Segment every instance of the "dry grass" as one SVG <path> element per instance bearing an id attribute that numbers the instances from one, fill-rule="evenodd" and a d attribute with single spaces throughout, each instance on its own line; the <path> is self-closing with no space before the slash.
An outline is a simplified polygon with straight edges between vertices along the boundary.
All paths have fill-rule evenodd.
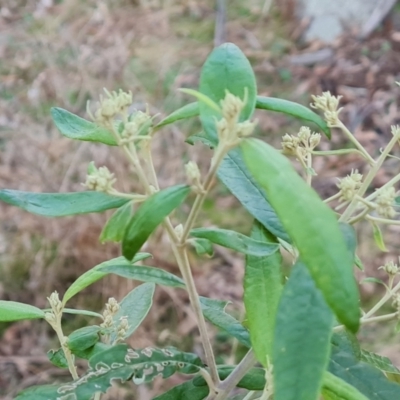
<path id="1" fill-rule="evenodd" d="M 4 0 L 0 8 L 0 187 L 43 192 L 64 192 L 82 190 L 80 182 L 84 181 L 88 162 L 93 160 L 99 165 L 106 165 L 117 174 L 119 189 L 128 190 L 136 187 L 135 177 L 116 149 L 85 143 L 76 143 L 61 137 L 50 120 L 50 106 L 60 106 L 85 117 L 86 100 L 98 98 L 102 88 L 133 90 L 136 108 L 143 109 L 148 102 L 153 113 L 165 114 L 188 100 L 176 91 L 180 87 L 196 87 L 200 66 L 212 48 L 215 16 L 213 0 L 119 1 L 42 0 L 38 1 Z M 33 216 L 0 203 L 0 298 L 30 303 L 42 307 L 46 306 L 46 298 L 54 289 L 62 293 L 79 274 L 100 262 L 119 255 L 118 246 L 98 244 L 98 236 L 108 215 L 91 215 L 51 220 Z M 256 71 L 261 94 L 308 101 L 309 91 L 321 88 L 312 69 L 299 70 L 286 62 L 283 56 L 295 50 L 286 31 L 290 31 L 290 24 L 284 24 L 277 8 L 272 8 L 269 17 L 259 16 L 265 1 L 255 0 L 246 2 L 232 0 L 228 9 L 226 40 L 237 43 L 251 60 Z M 46 350 L 56 344 L 46 324 L 35 321 L 0 326 L 0 396 L 8 400 L 21 388 L 62 378 L 43 356 Z M 183 347 L 188 350 L 200 351 L 192 313 L 183 294 L 172 290 L 158 288 L 154 308 L 131 342 L 137 347 L 153 344 L 182 345 L 181 338 L 186 337 Z M 183 144 L 187 129 L 194 133 L 199 127 L 194 123 L 187 123 L 165 130 L 154 145 L 154 157 L 163 187 L 183 180 L 182 160 L 194 159 L 204 168 L 208 165 L 209 153 L 199 147 L 193 148 Z M 200 293 L 240 303 L 241 295 L 242 259 L 220 249 L 214 258 L 200 267 L 200 261 L 193 256 L 194 272 Z M 218 188 L 202 217 L 210 222 L 228 227 L 240 224 L 244 232 L 251 222 L 224 189 Z M 110 295 L 121 298 L 134 287 L 132 283 L 115 277 L 110 277 L 86 289 L 84 294 L 71 301 L 71 305 L 99 310 Z M 335 184 L 335 177 L 352 168 L 357 161 L 347 157 L 343 169 L 343 159 L 318 164 L 328 179 L 318 184 L 323 194 L 331 194 Z M 160 234 L 149 248 L 154 255 L 153 264 L 177 273 L 175 263 L 166 254 L 166 238 Z M 261 132 L 280 133 L 288 126 L 288 118 L 264 113 L 259 115 Z M 142 400 L 148 399 L 163 384 L 157 380 L 152 388 L 140 387 L 136 396 Z M 79 318 L 67 318 L 67 331 L 80 326 L 86 321 Z M 107 398 L 122 399 L 125 391 L 117 389 Z M 392 254 L 398 246 L 395 242 L 389 246 Z M 376 269 L 378 260 L 371 263 Z M 384 104 L 393 100 L 390 96 Z M 370 236 L 365 242 L 369 246 Z"/>

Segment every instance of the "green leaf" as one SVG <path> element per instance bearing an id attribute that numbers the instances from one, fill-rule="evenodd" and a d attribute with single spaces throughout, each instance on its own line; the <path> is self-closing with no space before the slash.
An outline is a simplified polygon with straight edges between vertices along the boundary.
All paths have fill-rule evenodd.
<path id="1" fill-rule="evenodd" d="M 154 398 L 153 400 L 201 400 L 207 397 L 209 390 L 206 382 L 202 376 L 198 375 L 194 379 L 174 387 L 167 392 Z M 253 391 L 260 391 L 264 389 L 265 385 L 265 370 L 262 368 L 253 368 L 247 372 L 245 376 L 238 382 L 237 387 Z M 231 374 L 235 367 L 222 365 L 223 366 L 218 366 L 218 373 L 221 380 L 226 379 Z"/>
<path id="2" fill-rule="evenodd" d="M 373 236 L 375 243 L 379 249 L 380 250 L 384 252 L 386 252 L 388 251 L 385 245 L 385 244 L 382 232 L 379 226 L 376 224 L 370 221 L 372 225 L 373 229 Z"/>
<path id="3" fill-rule="evenodd" d="M 48 217 L 58 217 L 81 214 L 100 212 L 110 209 L 117 208 L 125 204 L 129 200 L 99 192 L 85 192 L 63 193 L 36 193 L 4 189 L 0 191 L 0 200 L 20 208 L 31 213 Z"/>
<path id="4" fill-rule="evenodd" d="M 342 333 L 340 334 L 334 334 L 332 340 L 332 348 L 330 364 L 328 370 L 333 374 L 359 390 L 367 399 L 380 400 L 392 400 L 400 398 L 400 385 L 389 381 L 382 372 L 378 369 L 361 360 L 362 356 L 362 352 L 354 344 L 348 334 Z"/>
<path id="5" fill-rule="evenodd" d="M 102 318 L 102 315 L 98 313 L 86 310 L 64 308 L 63 311 L 63 313 L 72 314 L 89 316 L 98 318 Z M 48 311 L 51 311 L 49 308 Z"/>
<path id="6" fill-rule="evenodd" d="M 190 187 L 185 185 L 178 185 L 160 191 L 154 194 L 145 201 L 141 205 L 129 222 L 124 235 L 122 245 L 122 249 L 123 255 L 130 261 L 146 241 L 150 235 L 165 218 L 176 208 L 182 203 L 190 191 Z"/>
<path id="7" fill-rule="evenodd" d="M 395 206 L 400 206 L 400 196 L 396 196 L 394 202 L 395 200 Z"/>
<path id="8" fill-rule="evenodd" d="M 323 391 L 322 391 L 325 400 L 369 400 L 355 388 L 336 376 L 328 372 L 325 372 L 324 376 L 323 387 Z"/>
<path id="9" fill-rule="evenodd" d="M 63 385 L 59 386 L 58 392 L 62 395 L 81 400 L 90 400 L 95 392 L 100 392 L 105 393 L 115 380 L 126 381 L 132 379 L 135 384 L 151 382 L 157 376 L 161 376 L 165 379 L 177 372 L 188 374 L 192 374 L 196 373 L 203 367 L 203 363 L 197 355 L 189 353 L 180 352 L 174 348 L 158 349 L 149 347 L 142 350 L 136 350 L 129 348 L 124 344 L 120 344 L 115 346 L 92 357 L 89 362 L 91 368 L 88 373 L 76 381 Z"/>
<path id="10" fill-rule="evenodd" d="M 309 122 L 316 124 L 325 134 L 329 138 L 331 138 L 331 134 L 330 129 L 327 124 L 325 120 L 308 108 L 300 104 L 283 99 L 260 96 L 257 96 L 255 108 L 265 110 L 278 112 L 286 114 L 303 120 Z"/>
<path id="11" fill-rule="evenodd" d="M 356 255 L 355 254 L 355 258 L 354 262 L 357 267 L 362 271 L 366 270 L 365 269 L 365 268 L 360 258 Z"/>
<path id="12" fill-rule="evenodd" d="M 272 207 L 265 192 L 257 182 L 249 171 L 243 159 L 243 155 L 238 147 L 229 152 L 222 162 L 218 171 L 218 176 L 221 181 L 240 202 L 248 212 L 275 236 L 291 243 L 291 241 L 276 213 Z"/>
<path id="13" fill-rule="evenodd" d="M 71 352 L 78 357 L 82 358 L 86 358 L 84 355 L 86 351 L 94 346 L 100 339 L 100 333 L 101 329 L 100 326 L 87 326 L 76 330 L 69 335 L 68 338 L 67 345 Z"/>
<path id="14" fill-rule="evenodd" d="M 400 374 L 400 370 L 396 367 L 393 365 L 392 361 L 388 358 L 363 349 L 361 349 L 361 360 L 382 371 L 382 372 L 395 374 L 399 375 Z"/>
<path id="15" fill-rule="evenodd" d="M 206 319 L 216 326 L 225 331 L 230 335 L 236 338 L 240 343 L 249 348 L 251 347 L 249 334 L 247 330 L 233 317 L 229 314 L 225 312 L 225 308 L 229 302 L 207 298 L 200 296 L 200 300 L 202 311 Z"/>
<path id="16" fill-rule="evenodd" d="M 211 98 L 196 90 L 190 89 L 180 89 L 181 92 L 191 95 L 195 97 L 199 100 L 200 104 L 205 103 L 203 104 L 210 108 L 219 115 L 221 115 L 221 107 L 211 99 Z"/>
<path id="17" fill-rule="evenodd" d="M 205 255 L 212 256 L 214 253 L 213 247 L 211 242 L 210 241 L 206 239 L 199 238 L 197 239 L 189 239 L 190 245 L 191 243 L 194 247 L 198 255 Z"/>
<path id="18" fill-rule="evenodd" d="M 212 228 L 197 228 L 191 230 L 190 235 L 197 238 L 206 239 L 214 243 L 248 255 L 259 256 L 257 257 L 268 256 L 274 253 L 279 249 L 279 245 L 276 243 L 267 242 L 263 241 L 259 241 L 234 231 L 224 229 Z"/>
<path id="19" fill-rule="evenodd" d="M 264 389 L 266 383 L 265 376 L 265 368 L 251 368 L 242 379 L 238 382 L 237 387 L 247 389 L 253 391 L 259 391 Z M 217 366 L 219 378 L 222 380 L 224 380 L 232 373 L 236 366 L 222 365 Z M 197 387 L 207 385 L 203 377 L 201 376 L 196 376 L 193 380 L 193 384 Z"/>
<path id="20" fill-rule="evenodd" d="M 59 368 L 66 369 L 68 368 L 68 363 L 66 359 L 65 354 L 62 348 L 57 349 L 59 350 L 54 350 L 52 349 L 47 352 L 47 356 L 48 358 L 51 363 Z"/>
<path id="21" fill-rule="evenodd" d="M 193 380 L 191 380 L 176 386 L 164 393 L 152 399 L 155 400 L 202 400 L 206 398 L 209 393 L 209 389 L 207 385 L 195 386 Z"/>
<path id="22" fill-rule="evenodd" d="M 58 389 L 58 385 L 43 385 L 39 386 L 36 386 L 26 389 L 18 394 L 14 400 L 41 400 L 58 399 L 59 397 Z"/>
<path id="23" fill-rule="evenodd" d="M 274 367 L 274 400 L 311 400 L 317 399 L 322 385 L 323 375 L 329 360 L 330 340 L 333 323 L 333 314 L 326 304 L 322 295 L 316 286 L 307 269 L 301 262 L 297 262 L 293 268 L 288 282 L 284 286 L 278 308 L 274 338 L 272 363 Z"/>
<path id="24" fill-rule="evenodd" d="M 45 312 L 37 307 L 32 306 L 28 304 L 16 302 L 12 301 L 0 300 L 0 321 L 3 322 L 15 321 L 29 319 L 33 319 L 44 318 Z"/>
<path id="25" fill-rule="evenodd" d="M 63 304 L 65 305 L 67 301 L 88 286 L 106 276 L 109 272 L 100 271 L 101 268 L 114 265 L 130 265 L 132 264 L 123 257 L 120 257 L 103 262 L 82 274 L 68 289 L 64 295 L 63 300 Z M 131 261 L 134 263 L 152 256 L 148 253 L 140 253 Z"/>
<path id="26" fill-rule="evenodd" d="M 360 284 L 369 283 L 376 283 L 381 284 L 385 286 L 386 286 L 384 282 L 381 280 L 377 278 L 371 277 L 366 277 L 360 281 Z"/>
<path id="27" fill-rule="evenodd" d="M 177 110 L 176 110 L 169 115 L 160 122 L 154 127 L 154 130 L 157 130 L 164 126 L 174 123 L 178 121 L 194 117 L 199 115 L 199 107 L 198 102 L 194 102 L 185 105 Z"/>
<path id="28" fill-rule="evenodd" d="M 123 236 L 126 228 L 132 215 L 132 204 L 133 203 L 129 202 L 117 209 L 107 222 L 102 231 L 100 237 L 100 242 L 104 243 L 108 241 L 119 242 L 123 239 Z"/>
<path id="29" fill-rule="evenodd" d="M 200 78 L 199 91 L 217 104 L 224 99 L 227 91 L 240 98 L 244 99 L 247 90 L 247 101 L 239 120 L 248 120 L 252 115 L 255 108 L 257 88 L 254 73 L 248 60 L 239 48 L 235 45 L 231 43 L 225 43 L 212 51 L 202 68 Z M 200 118 L 204 129 L 209 137 L 215 140 L 217 136 L 216 131 L 215 121 L 221 118 L 220 113 L 203 102 L 199 102 L 199 106 Z"/>
<path id="30" fill-rule="evenodd" d="M 155 283 L 144 283 L 128 293 L 120 303 L 120 309 L 113 318 L 115 325 L 118 326 L 119 322 L 122 317 L 127 317 L 127 319 L 129 326 L 124 338 L 130 337 L 139 326 L 147 315 L 152 305 L 155 288 Z M 115 338 L 114 334 L 111 338 Z"/>
<path id="31" fill-rule="evenodd" d="M 170 273 L 159 268 L 137 265 L 108 265 L 110 266 L 105 266 L 99 269 L 101 271 L 115 274 L 124 278 L 136 280 L 144 282 L 152 282 L 157 284 L 166 286 L 173 287 L 185 288 L 185 284 L 182 279 Z"/>
<path id="32" fill-rule="evenodd" d="M 216 142 L 212 140 L 210 140 L 206 134 L 207 133 L 201 132 L 190 135 L 186 140 L 186 143 L 193 145 L 197 142 L 200 142 L 210 148 L 214 148 L 216 144 Z"/>
<path id="33" fill-rule="evenodd" d="M 244 303 L 246 311 L 246 319 L 248 328 L 250 332 L 251 343 L 257 358 L 265 367 L 267 364 L 266 356 L 271 357 L 272 344 L 275 325 L 276 313 L 282 289 L 283 276 L 281 268 L 282 260 L 281 253 L 278 251 L 266 257 L 247 256 L 244 280 Z M 251 236 L 253 239 L 267 243 L 270 243 L 277 240 L 266 229 L 256 222 L 254 225 Z"/>
<path id="34" fill-rule="evenodd" d="M 61 108 L 51 108 L 51 114 L 53 121 L 63 136 L 73 139 L 85 141 L 97 142 L 113 146 L 117 145 L 116 141 L 111 132 L 70 112 Z"/>
<path id="35" fill-rule="evenodd" d="M 343 323 L 347 328 L 354 332 L 358 330 L 360 317 L 358 288 L 353 275 L 353 258 L 346 245 L 334 212 L 320 199 L 318 195 L 297 173 L 287 158 L 266 143 L 256 139 L 248 139 L 243 141 L 241 146 L 246 164 L 258 183 L 263 187 L 271 204 L 299 252 L 300 257 L 309 270 L 318 287 L 322 292 L 328 304 L 335 312 L 339 321 Z"/>

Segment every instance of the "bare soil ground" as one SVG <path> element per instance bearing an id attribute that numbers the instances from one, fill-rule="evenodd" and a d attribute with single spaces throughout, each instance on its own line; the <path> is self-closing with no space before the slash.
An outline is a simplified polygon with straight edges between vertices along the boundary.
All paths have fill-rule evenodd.
<path id="1" fill-rule="evenodd" d="M 168 1 L 88 0 L 41 1 L 5 0 L 0 6 L 0 187 L 43 192 L 62 192 L 82 190 L 87 164 L 93 160 L 99 165 L 106 165 L 116 173 L 120 190 L 130 190 L 136 187 L 134 176 L 119 155 L 118 150 L 86 143 L 76 143 L 61 137 L 51 122 L 49 107 L 60 106 L 85 117 L 86 100 L 97 100 L 102 88 L 133 90 L 136 108 L 143 109 L 148 102 L 153 113 L 163 115 L 184 104 L 188 100 L 176 90 L 181 87 L 196 87 L 201 65 L 213 47 L 216 16 L 214 1 L 172 0 Z M 327 90 L 343 96 L 345 122 L 374 156 L 390 137 L 390 125 L 400 123 L 399 91 L 393 83 L 400 78 L 400 31 L 390 17 L 381 28 L 362 43 L 349 33 L 328 49 L 320 43 L 302 44 L 299 38 L 304 25 L 296 23 L 288 8 L 274 7 L 263 15 L 264 0 L 245 1 L 233 0 L 229 3 L 226 25 L 222 29 L 222 37 L 239 45 L 249 58 L 256 72 L 260 94 L 284 98 L 308 104 L 311 94 Z M 52 220 L 34 216 L 0 203 L 0 298 L 46 307 L 46 298 L 54 289 L 63 293 L 71 282 L 84 271 L 119 254 L 118 246 L 98 244 L 98 236 L 108 215 L 92 215 Z M 67 378 L 68 374 L 53 367 L 46 358 L 45 351 L 58 345 L 46 322 L 27 321 L 13 324 L 0 324 L 0 399 L 12 399 L 18 391 L 29 386 Z M 149 345 L 176 345 L 187 350 L 201 351 L 187 298 L 180 292 L 158 288 L 152 311 L 130 341 L 137 348 Z M 203 295 L 233 301 L 233 311 L 241 315 L 243 259 L 228 251 L 219 248 L 212 260 L 192 258 L 198 291 Z M 183 161 L 192 158 L 206 169 L 210 154 L 200 147 L 193 148 L 183 143 L 187 132 L 195 132 L 199 126 L 191 122 L 166 129 L 154 147 L 156 165 L 164 186 L 183 180 Z M 217 187 L 202 216 L 203 223 L 248 231 L 252 221 L 223 188 Z M 371 227 L 362 224 L 359 228 L 360 255 L 366 266 L 366 272 L 358 276 L 378 276 L 377 268 L 386 260 L 399 256 L 399 226 L 384 228 L 388 253 L 373 250 Z M 325 198 L 335 193 L 337 177 L 346 175 L 353 169 L 363 170 L 363 164 L 356 156 L 317 159 L 315 187 Z M 100 310 L 108 297 L 122 298 L 135 284 L 115 277 L 110 277 L 89 288 L 71 302 L 71 306 Z M 370 327 L 362 335 L 368 346 L 390 356 L 400 368 L 400 348 L 391 326 L 381 329 Z M 259 134 L 278 145 L 283 133 L 296 133 L 300 125 L 296 121 L 271 113 L 259 113 Z M 166 239 L 160 232 L 147 248 L 154 256 L 152 264 L 177 273 L 177 268 L 169 254 Z M 378 187 L 400 171 L 398 159 L 390 159 L 374 183 Z M 150 399 L 164 383 L 157 380 L 151 387 L 138 387 L 135 398 L 143 400 Z M 373 302 L 381 289 L 369 284 L 362 287 L 363 299 Z M 73 317 L 66 320 L 66 332 L 86 324 L 86 319 Z M 124 388 L 117 388 L 106 398 L 113 399 L 134 398 Z M 345 142 L 336 132 L 331 143 L 323 142 L 321 149 L 337 148 Z M 231 343 L 217 335 L 221 355 L 230 353 Z M 167 384 L 171 385 L 181 378 L 175 376 Z"/>

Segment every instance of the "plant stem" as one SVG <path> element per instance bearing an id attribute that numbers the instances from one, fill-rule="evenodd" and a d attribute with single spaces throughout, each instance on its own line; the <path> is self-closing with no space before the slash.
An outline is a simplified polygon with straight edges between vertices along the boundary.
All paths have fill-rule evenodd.
<path id="1" fill-rule="evenodd" d="M 211 164 L 210 168 L 204 182 L 203 187 L 204 190 L 196 196 L 195 200 L 185 225 L 181 239 L 182 245 L 186 241 L 204 202 L 207 195 L 210 190 L 219 166 L 226 153 L 230 149 L 222 145 L 218 145 L 215 151 Z"/>
<path id="2" fill-rule="evenodd" d="M 307 168 L 306 173 L 307 173 L 306 177 L 306 181 L 309 186 L 313 185 L 312 184 L 312 176 L 311 172 L 312 168 L 312 157 L 311 153 L 308 153 L 307 156 Z"/>
<path id="3" fill-rule="evenodd" d="M 371 221 L 384 224 L 393 225 L 400 225 L 400 220 L 385 219 L 383 218 L 375 217 L 368 215 L 366 218 Z"/>
<path id="4" fill-rule="evenodd" d="M 393 313 L 364 319 L 362 317 L 361 322 L 362 326 L 363 325 L 375 322 L 379 322 L 391 320 L 397 318 L 399 315 L 398 311 Z M 336 332 L 341 330 L 344 329 L 344 325 L 340 325 L 335 327 L 334 327 L 333 331 Z"/>
<path id="5" fill-rule="evenodd" d="M 396 286 L 392 289 L 388 291 L 380 301 L 368 312 L 361 318 L 361 323 L 364 319 L 365 320 L 375 313 L 377 311 L 400 289 L 400 282 L 398 282 Z"/>
<path id="6" fill-rule="evenodd" d="M 56 320 L 57 318 L 56 325 L 52 327 L 55 331 L 57 335 L 59 341 L 64 353 L 68 366 L 70 372 L 73 379 L 75 380 L 79 379 L 73 357 L 70 350 L 69 349 L 66 345 L 66 339 L 63 333 L 61 325 L 61 315 L 56 315 Z"/>
<path id="7" fill-rule="evenodd" d="M 360 151 L 356 149 L 338 149 L 340 150 L 321 151 L 312 151 L 312 154 L 316 156 L 336 155 L 340 155 L 347 154 L 356 153 L 364 157 L 364 154 Z"/>
<path id="8" fill-rule="evenodd" d="M 387 156 L 400 137 L 396 134 L 395 134 L 379 157 L 377 161 L 374 163 L 366 177 L 357 193 L 358 196 L 363 197 L 377 173 L 381 167 Z M 349 205 L 340 218 L 339 221 L 343 222 L 347 222 L 357 207 L 359 200 L 356 195 Z"/>
<path id="9" fill-rule="evenodd" d="M 251 348 L 241 361 L 235 368 L 229 376 L 222 382 L 220 384 L 218 388 L 218 393 L 214 398 L 213 396 L 209 397 L 209 400 L 226 400 L 229 396 L 230 392 L 235 388 L 237 384 L 246 374 L 254 365 L 257 361 L 254 353 Z"/>
<path id="10" fill-rule="evenodd" d="M 339 192 L 334 195 L 324 200 L 324 203 L 328 203 L 341 197 L 341 193 Z"/>
<path id="11" fill-rule="evenodd" d="M 354 144 L 371 166 L 374 166 L 375 162 L 375 161 L 358 141 L 355 137 L 343 123 L 339 120 L 338 121 L 338 125 L 337 123 L 336 127 L 340 128 L 350 141 Z"/>
<path id="12" fill-rule="evenodd" d="M 377 197 L 381 192 L 387 188 L 392 186 L 399 181 L 400 181 L 400 174 L 398 174 L 381 187 L 378 189 L 373 193 L 367 197 L 365 199 L 368 201 L 370 201 Z"/>

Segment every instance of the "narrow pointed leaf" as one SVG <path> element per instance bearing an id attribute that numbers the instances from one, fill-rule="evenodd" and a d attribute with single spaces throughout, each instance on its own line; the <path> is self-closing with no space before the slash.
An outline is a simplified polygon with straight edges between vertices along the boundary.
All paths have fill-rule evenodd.
<path id="1" fill-rule="evenodd" d="M 250 369 L 242 379 L 238 382 L 237 387 L 246 389 L 254 391 L 260 391 L 264 389 L 266 383 L 265 376 L 265 369 L 263 368 L 255 367 Z M 226 365 L 218 365 L 217 367 L 219 378 L 224 381 L 233 371 L 235 368 L 234 366 Z M 193 380 L 193 384 L 197 387 L 207 385 L 207 384 L 202 376 L 196 376 Z"/>
<path id="2" fill-rule="evenodd" d="M 199 86 L 199 91 L 217 104 L 225 97 L 227 90 L 239 98 L 244 99 L 247 90 L 247 102 L 242 112 L 240 119 L 245 120 L 249 119 L 252 115 L 255 108 L 257 87 L 254 73 L 248 60 L 239 48 L 235 45 L 231 43 L 226 43 L 213 50 L 202 67 Z M 199 103 L 200 118 L 204 129 L 209 137 L 215 140 L 217 136 L 216 133 L 215 120 L 221 118 L 220 113 L 203 102 Z"/>
<path id="3" fill-rule="evenodd" d="M 130 261 L 147 240 L 150 235 L 163 221 L 170 213 L 182 203 L 190 191 L 190 187 L 185 185 L 178 185 L 163 190 L 156 193 L 143 202 L 131 219 L 125 231 L 122 246 L 123 255 Z"/>
<path id="4" fill-rule="evenodd" d="M 144 282 L 152 282 L 157 284 L 166 286 L 173 287 L 185 288 L 185 284 L 182 279 L 170 273 L 159 268 L 137 265 L 107 265 L 98 269 L 103 272 L 112 273 L 125 278 L 130 279 L 136 280 Z"/>
<path id="5" fill-rule="evenodd" d="M 3 322 L 15 321 L 29 319 L 35 319 L 44 318 L 44 311 L 36 307 L 32 306 L 28 304 L 16 302 L 12 301 L 0 300 L 0 321 Z"/>
<path id="6" fill-rule="evenodd" d="M 281 253 L 278 251 L 266 257 L 252 256 L 246 256 L 246 266 L 244 280 L 244 303 L 246 311 L 246 319 L 248 328 L 250 333 L 251 343 L 258 360 L 265 366 L 267 365 L 267 357 L 271 358 L 272 344 L 275 326 L 276 313 L 282 289 L 283 276 L 281 268 L 282 260 Z M 252 231 L 251 238 L 269 243 L 277 240 L 258 223 L 255 223 Z"/>
<path id="7" fill-rule="evenodd" d="M 48 217 L 60 217 L 72 215 L 100 212 L 110 209 L 117 208 L 125 204 L 129 200 L 99 192 L 88 192 L 58 193 L 36 193 L 4 189 L 0 191 L 0 200 L 20 208 L 31 213 Z"/>
<path id="8" fill-rule="evenodd" d="M 189 381 L 184 383 L 176 386 L 164 393 L 152 399 L 155 400 L 202 400 L 206 398 L 209 393 L 209 389 L 206 383 L 204 385 L 198 386 L 194 385 L 193 379 Z"/>
<path id="9" fill-rule="evenodd" d="M 198 102 L 194 102 L 185 105 L 177 110 L 173 112 L 165 118 L 154 127 L 154 130 L 157 130 L 164 126 L 175 123 L 176 122 L 182 120 L 191 118 L 199 115 L 199 107 Z"/>
<path id="10" fill-rule="evenodd" d="M 346 382 L 332 374 L 326 371 L 324 375 L 323 388 L 323 392 L 322 390 L 324 400 L 370 400 L 363 395 L 360 391 Z"/>
<path id="11" fill-rule="evenodd" d="M 363 349 L 361 351 L 361 360 L 382 371 L 382 372 L 395 374 L 398 375 L 400 374 L 400 370 L 395 366 L 393 365 L 392 361 L 388 358 Z"/>
<path id="12" fill-rule="evenodd" d="M 190 239 L 190 244 L 192 244 L 195 249 L 197 254 L 200 255 L 205 255 L 212 256 L 214 253 L 213 247 L 211 241 L 204 239 L 199 238 L 197 239 Z"/>
<path id="13" fill-rule="evenodd" d="M 114 265 L 130 265 L 132 264 L 123 257 L 119 257 L 114 259 L 106 261 L 98 265 L 87 271 L 77 278 L 77 279 L 68 289 L 64 295 L 63 300 L 63 304 L 65 305 L 67 301 L 88 286 L 106 276 L 109 272 L 100 271 L 101 268 Z M 132 262 L 137 262 L 146 258 L 151 257 L 151 254 L 147 253 L 138 253 Z"/>
<path id="14" fill-rule="evenodd" d="M 129 338 L 139 326 L 147 315 L 152 305 L 155 288 L 155 283 L 144 283 L 128 293 L 120 303 L 120 309 L 113 318 L 117 327 L 122 317 L 126 317 L 129 325 L 129 327 L 125 334 L 124 338 Z M 115 334 L 111 336 L 115 338 Z"/>
<path id="15" fill-rule="evenodd" d="M 98 126 L 92 122 L 86 120 L 62 108 L 51 108 L 51 114 L 53 121 L 63 136 L 76 140 L 96 142 L 114 146 L 117 145 L 116 141 L 111 132 L 104 128 Z"/>
<path id="16" fill-rule="evenodd" d="M 123 236 L 128 223 L 132 215 L 132 206 L 131 202 L 129 202 L 117 209 L 107 222 L 102 231 L 100 237 L 100 242 L 104 243 L 108 241 L 119 242 L 123 239 Z"/>
<path id="17" fill-rule="evenodd" d="M 389 381 L 380 369 L 374 367 L 368 363 L 362 360 L 362 351 L 356 348 L 349 337 L 345 332 L 340 334 L 334 334 L 332 340 L 332 348 L 331 357 L 328 370 L 333 374 L 359 390 L 367 399 L 380 400 L 391 400 L 400 398 L 400 385 L 396 383 Z"/>
<path id="18" fill-rule="evenodd" d="M 132 379 L 135 384 L 147 383 L 152 381 L 157 376 L 161 376 L 165 379 L 177 372 L 188 374 L 193 374 L 198 372 L 204 365 L 197 355 L 194 354 L 181 352 L 173 348 L 160 349 L 152 348 L 146 348 L 142 350 L 134 350 L 123 344 L 115 346 L 92 357 L 89 362 L 91 368 L 88 373 L 72 383 L 60 385 L 58 389 L 59 394 L 76 398 L 80 400 L 90 400 L 95 392 L 100 392 L 105 393 L 111 386 L 113 381 L 118 380 L 123 382 Z"/>
<path id="19" fill-rule="evenodd" d="M 228 189 L 239 201 L 249 213 L 274 235 L 290 243 L 291 241 L 274 209 L 271 205 L 268 197 L 266 193 L 252 175 L 245 164 L 240 149 L 237 148 L 230 151 L 223 161 L 218 171 L 218 176 L 221 181 Z"/>
<path id="20" fill-rule="evenodd" d="M 18 394 L 14 400 L 41 400 L 58 399 L 59 397 L 58 389 L 59 385 L 42 385 L 40 386 L 36 386 L 26 389 Z"/>
<path id="21" fill-rule="evenodd" d="M 284 287 L 278 308 L 275 330 L 272 363 L 274 367 L 274 400 L 317 400 L 322 384 L 324 372 L 329 362 L 330 340 L 333 323 L 333 315 L 316 286 L 307 269 L 302 263 L 298 262 L 294 267 L 288 281 Z"/>
<path id="22" fill-rule="evenodd" d="M 225 308 L 229 302 L 201 297 L 200 296 L 200 300 L 202 311 L 206 319 L 216 326 L 225 331 L 229 334 L 237 339 L 240 343 L 249 348 L 251 347 L 250 339 L 248 331 L 244 328 L 242 324 L 229 314 L 225 312 Z"/>
<path id="23" fill-rule="evenodd" d="M 214 148 L 216 144 L 216 141 L 210 140 L 206 133 L 205 134 L 202 130 L 201 132 L 190 135 L 186 140 L 186 143 L 193 145 L 198 142 L 200 142 L 210 148 Z"/>
<path id="24" fill-rule="evenodd" d="M 300 104 L 286 100 L 277 98 L 267 97 L 261 96 L 257 96 L 256 103 L 256 108 L 265 110 L 278 112 L 298 118 L 302 120 L 316 124 L 324 133 L 329 139 L 331 136 L 330 128 L 328 126 L 325 120 L 308 108 Z"/>
<path id="25" fill-rule="evenodd" d="M 300 257 L 309 270 L 318 287 L 322 292 L 328 304 L 335 312 L 339 321 L 343 323 L 347 328 L 354 332 L 358 331 L 360 314 L 358 289 L 353 274 L 353 257 L 346 245 L 334 212 L 320 199 L 318 195 L 296 172 L 287 158 L 266 143 L 256 139 L 248 139 L 243 141 L 241 146 L 246 164 L 254 177 L 267 194 L 270 202 L 287 232 L 300 253 Z"/>
<path id="26" fill-rule="evenodd" d="M 67 345 L 71 352 L 77 356 L 82 358 L 82 354 L 88 349 L 94 346 L 100 339 L 100 333 L 101 329 L 100 326 L 86 326 L 81 328 L 74 331 L 68 336 Z"/>
<path id="27" fill-rule="evenodd" d="M 54 350 L 52 349 L 47 352 L 47 356 L 49 360 L 51 363 L 59 368 L 66 369 L 68 368 L 68 363 L 64 352 L 62 348 L 57 349 L 59 350 Z"/>
<path id="28" fill-rule="evenodd" d="M 384 252 L 386 252 L 388 251 L 385 244 L 382 232 L 379 226 L 376 224 L 372 222 L 373 232 L 373 236 L 375 243 L 379 249 L 380 250 Z"/>
<path id="29" fill-rule="evenodd" d="M 196 90 L 190 89 L 180 89 L 181 92 L 191 95 L 197 98 L 199 102 L 199 104 L 203 103 L 208 107 L 218 114 L 221 114 L 221 107 L 210 98 L 205 95 L 202 93 Z"/>
<path id="30" fill-rule="evenodd" d="M 216 244 L 235 250 L 244 254 L 256 256 L 260 257 L 264 256 L 268 256 L 274 253 L 279 249 L 279 245 L 276 243 L 257 240 L 234 231 L 224 229 L 212 228 L 197 228 L 191 230 L 190 235 L 196 238 L 206 239 Z"/>

